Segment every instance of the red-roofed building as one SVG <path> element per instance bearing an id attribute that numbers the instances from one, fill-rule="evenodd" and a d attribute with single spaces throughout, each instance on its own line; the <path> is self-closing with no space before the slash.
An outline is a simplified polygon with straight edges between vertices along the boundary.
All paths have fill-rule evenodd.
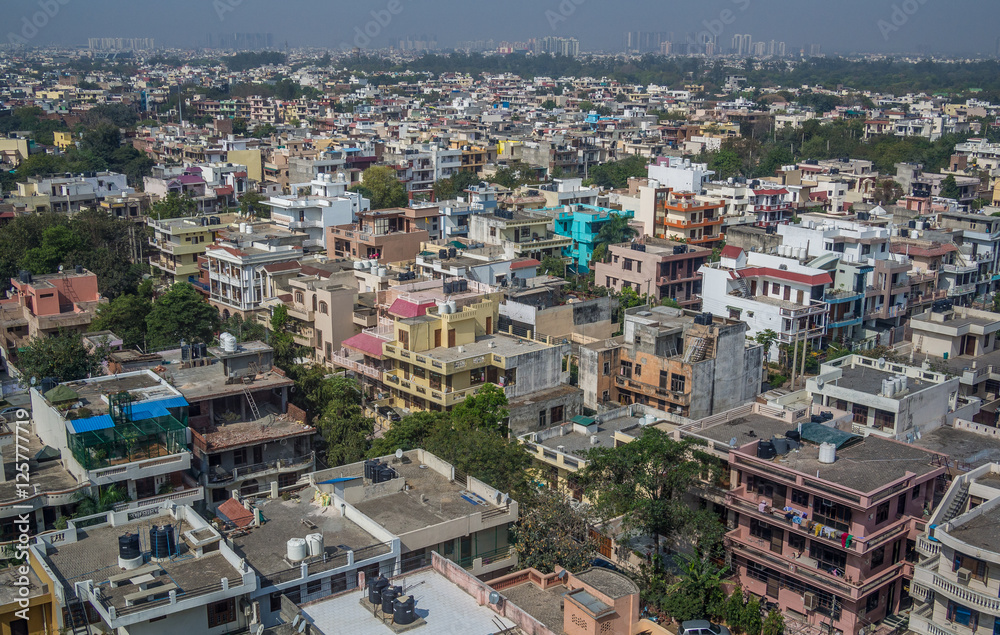
<path id="1" fill-rule="evenodd" d="M 749 200 L 756 217 L 755 225 L 763 227 L 788 223 L 794 215 L 790 192 L 784 188 L 759 188 L 753 190 Z"/>
<path id="2" fill-rule="evenodd" d="M 236 498 L 230 498 L 221 504 L 216 511 L 217 515 L 221 518 L 231 523 L 237 528 L 243 528 L 251 525 L 254 521 L 253 513 L 248 510 Z"/>
<path id="3" fill-rule="evenodd" d="M 417 303 L 407 300 L 398 297 L 387 310 L 392 316 L 403 319 L 421 316 L 426 314 L 428 308 L 435 306 L 435 302 L 427 302 Z"/>
<path id="4" fill-rule="evenodd" d="M 793 259 L 753 252 L 748 253 L 740 252 L 736 258 L 724 257 L 720 262 L 701 267 L 703 311 L 743 321 L 749 325 L 748 338 L 768 329 L 777 333 L 779 343 L 790 344 L 796 341 L 808 341 L 816 350 L 825 336 L 829 305 L 824 301 L 826 290 L 834 283 L 830 273 L 824 270 L 806 266 Z M 776 359 L 778 347 L 772 347 L 770 352 L 772 359 Z"/>

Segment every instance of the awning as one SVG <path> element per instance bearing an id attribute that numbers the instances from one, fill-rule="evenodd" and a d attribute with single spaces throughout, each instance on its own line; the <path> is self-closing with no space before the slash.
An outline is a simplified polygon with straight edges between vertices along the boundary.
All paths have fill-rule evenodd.
<path id="1" fill-rule="evenodd" d="M 585 417 L 581 415 L 577 415 L 572 418 L 571 422 L 587 427 L 588 427 L 596 423 L 595 419 L 589 417 Z"/>
<path id="2" fill-rule="evenodd" d="M 340 477 L 319 482 L 318 484 L 334 484 L 352 481 L 362 477 Z"/>
<path id="3" fill-rule="evenodd" d="M 114 424 L 111 415 L 105 414 L 83 419 L 69 420 L 67 422 L 70 427 L 71 434 L 78 434 L 86 432 L 91 432 L 104 429 L 113 428 Z"/>
<path id="4" fill-rule="evenodd" d="M 850 442 L 861 438 L 860 436 L 823 425 L 819 423 L 808 422 L 802 424 L 801 439 L 807 441 L 818 444 L 825 443 L 833 443 L 839 449 Z"/>

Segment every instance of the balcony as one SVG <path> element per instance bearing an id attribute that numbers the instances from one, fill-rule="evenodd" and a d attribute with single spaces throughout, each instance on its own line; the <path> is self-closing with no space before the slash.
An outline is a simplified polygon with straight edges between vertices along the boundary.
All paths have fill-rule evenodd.
<path id="1" fill-rule="evenodd" d="M 354 324 L 363 328 L 371 328 L 377 326 L 378 322 L 378 315 L 372 311 L 354 311 L 352 320 Z"/>
<path id="2" fill-rule="evenodd" d="M 831 317 L 828 325 L 828 329 L 843 328 L 863 323 L 863 318 L 859 315 L 853 314 L 849 314 L 835 318 Z"/>
<path id="3" fill-rule="evenodd" d="M 341 354 L 333 354 L 327 360 L 330 364 L 350 370 L 381 382 L 383 379 L 383 371 L 376 367 L 364 364 L 350 359 L 344 354 L 347 351 L 341 351 Z"/>
<path id="4" fill-rule="evenodd" d="M 968 607 L 972 607 L 996 617 L 1000 615 L 1000 598 L 973 590 L 967 586 L 950 580 L 935 572 L 940 556 L 935 556 L 934 558 L 924 563 L 915 570 L 914 582 L 926 588 L 930 588 L 953 601 Z"/>
<path id="5" fill-rule="evenodd" d="M 978 264 L 969 264 L 965 265 L 959 264 L 943 264 L 941 267 L 941 272 L 957 274 L 974 273 L 978 271 Z"/>
<path id="6" fill-rule="evenodd" d="M 826 303 L 831 305 L 836 304 L 840 304 L 855 301 L 864 298 L 864 291 L 842 290 L 836 290 L 834 291 L 828 291 L 825 296 Z"/>
<path id="7" fill-rule="evenodd" d="M 669 390 L 655 386 L 635 381 L 625 376 L 617 375 L 615 378 L 616 385 L 632 392 L 636 392 L 667 401 L 674 405 L 686 406 L 690 405 L 690 394 Z"/>
<path id="8" fill-rule="evenodd" d="M 895 305 L 891 306 L 884 306 L 873 309 L 866 312 L 866 319 L 893 319 L 905 315 L 907 310 L 906 306 Z"/>
<path id="9" fill-rule="evenodd" d="M 279 459 L 246 466 L 239 466 L 230 471 L 218 469 L 209 472 L 207 476 L 207 482 L 212 485 L 219 485 L 273 474 L 286 473 L 309 467 L 315 464 L 315 452 L 310 454 L 297 457 Z"/>
<path id="10" fill-rule="evenodd" d="M 827 313 L 829 309 L 825 302 L 815 300 L 811 300 L 809 305 L 796 308 L 780 307 L 779 312 L 781 317 L 794 319 L 817 315 L 821 315 Z"/>
<path id="11" fill-rule="evenodd" d="M 947 297 L 954 297 L 976 293 L 977 285 L 976 283 L 968 283 L 970 284 L 957 285 L 947 289 Z"/>

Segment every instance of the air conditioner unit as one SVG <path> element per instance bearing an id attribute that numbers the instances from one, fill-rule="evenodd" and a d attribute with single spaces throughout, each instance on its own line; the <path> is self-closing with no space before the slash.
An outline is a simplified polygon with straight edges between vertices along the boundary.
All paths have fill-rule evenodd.
<path id="1" fill-rule="evenodd" d="M 970 576 L 970 572 L 966 570 L 959 570 L 956 575 L 958 582 L 966 584 L 969 582 Z"/>
<path id="2" fill-rule="evenodd" d="M 856 612 L 857 617 L 860 619 L 864 618 L 866 616 L 867 610 L 866 608 L 858 608 Z"/>
<path id="3" fill-rule="evenodd" d="M 818 600 L 814 592 L 805 592 L 803 595 L 804 605 L 805 609 L 810 610 L 816 609 L 818 605 Z"/>

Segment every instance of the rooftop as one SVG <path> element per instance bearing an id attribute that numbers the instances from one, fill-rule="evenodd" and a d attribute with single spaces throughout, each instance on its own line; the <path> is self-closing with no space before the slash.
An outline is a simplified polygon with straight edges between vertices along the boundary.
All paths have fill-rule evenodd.
<path id="1" fill-rule="evenodd" d="M 911 473 L 921 476 L 939 468 L 939 455 L 920 447 L 870 435 L 853 441 L 838 449 L 835 463 L 829 464 L 819 462 L 819 445 L 804 442 L 799 449 L 777 457 L 771 461 L 781 468 L 812 476 L 818 475 L 822 479 L 862 493 L 872 492 Z M 742 448 L 747 444 L 777 436 L 782 437 L 791 427 L 787 422 L 760 415 L 749 415 L 712 426 L 699 432 L 700 436 L 726 444 L 736 437 L 736 446 L 756 456 L 755 448 Z"/>
<path id="2" fill-rule="evenodd" d="M 566 587 L 560 584 L 543 589 L 529 581 L 515 586 L 506 588 L 501 593 L 507 600 L 533 617 L 555 633 L 563 632 L 564 621 L 563 612 L 563 596 L 567 591 Z"/>
<path id="3" fill-rule="evenodd" d="M 207 442 L 207 450 L 212 451 L 220 451 L 224 449 L 231 449 L 246 445 L 255 445 L 273 440 L 286 438 L 294 436 L 310 436 L 316 432 L 315 428 L 311 427 L 292 419 L 286 414 L 273 414 L 269 413 L 258 420 L 218 424 L 213 422 L 207 427 L 199 430 Z"/>
<path id="4" fill-rule="evenodd" d="M 48 447 L 33 434 L 22 434 L 19 439 L 22 443 L 27 440 L 27 451 L 23 454 L 29 458 L 28 464 L 32 488 L 39 493 L 53 493 L 70 491 L 86 485 L 78 482 L 63 465 L 61 460 L 57 459 L 39 462 L 33 458 Z M 15 460 L 16 446 L 12 444 L 2 448 L 3 464 L 6 475 L 5 481 L 0 484 L 0 501 L 6 502 L 18 499 L 18 485 L 15 480 L 17 472 Z M 48 448 L 58 456 L 60 451 Z"/>
<path id="5" fill-rule="evenodd" d="M 505 629 L 514 628 L 513 623 L 497 614 L 487 606 L 482 606 L 459 586 L 434 570 L 426 569 L 395 579 L 394 583 L 403 586 L 403 594 L 414 596 L 418 618 L 425 620 L 426 624 L 417 628 L 414 632 L 438 635 L 456 635 L 496 633 L 499 625 Z M 364 590 L 357 590 L 303 605 L 302 610 L 312 624 L 325 635 L 388 635 L 393 632 L 360 603 Z"/>
<path id="6" fill-rule="evenodd" d="M 864 366 L 851 367 L 846 365 L 841 367 L 843 374 L 841 378 L 835 380 L 837 386 L 877 396 L 882 390 L 882 381 L 891 379 L 899 375 L 892 373 Z M 907 377 L 907 389 L 909 393 L 919 392 L 936 384 L 911 377 Z"/>
<path id="7" fill-rule="evenodd" d="M 1000 532 L 996 531 L 1000 523 L 1000 505 L 989 510 L 961 523 L 961 518 L 955 519 L 959 524 L 951 529 L 948 534 L 958 540 L 982 550 L 994 553 L 1000 553 Z"/>
<path id="8" fill-rule="evenodd" d="M 609 448 L 614 447 L 615 432 L 625 432 L 639 428 L 641 418 L 628 416 L 618 418 L 586 428 L 568 424 L 564 424 L 570 431 L 560 436 L 552 436 L 537 443 L 551 449 L 559 449 L 559 446 L 563 446 L 562 452 L 571 455 L 580 455 L 593 448 L 600 447 Z M 592 437 L 596 436 L 596 444 Z"/>
<path id="9" fill-rule="evenodd" d="M 43 592 L 43 584 L 33 570 L 29 568 L 27 575 L 27 595 L 21 595 L 20 590 L 23 586 L 17 584 L 21 577 L 19 567 L 12 566 L 0 571 L 0 606 L 6 606 L 24 598 L 31 599 L 36 598 L 48 593 L 47 589 Z"/>
<path id="10" fill-rule="evenodd" d="M 287 561 L 287 541 L 293 538 L 305 538 L 306 534 L 323 533 L 327 561 L 320 559 L 310 567 L 310 573 L 337 568 L 346 565 L 346 551 L 374 547 L 367 557 L 389 553 L 390 548 L 342 514 L 334 505 L 323 507 L 313 500 L 314 489 L 302 490 L 299 499 L 292 498 L 288 502 L 281 499 L 261 500 L 255 503 L 266 521 L 259 527 L 249 528 L 249 533 L 240 536 L 230 535 L 235 552 L 245 558 L 251 566 L 264 576 L 291 570 L 289 579 L 298 578 L 301 564 Z"/>
<path id="11" fill-rule="evenodd" d="M 631 580 L 622 574 L 602 568 L 591 568 L 575 575 L 578 580 L 611 598 L 616 599 L 630 595 L 639 593 L 641 589 Z"/>
<path id="12" fill-rule="evenodd" d="M 90 410 L 93 416 L 109 413 L 109 406 L 106 396 L 124 392 L 129 393 L 134 404 L 145 401 L 155 401 L 179 396 L 178 392 L 167 383 L 150 371 L 139 371 L 111 376 L 106 376 L 70 382 L 62 384 L 77 393 L 83 406 Z"/>
<path id="13" fill-rule="evenodd" d="M 167 366 L 167 376 L 171 378 L 174 385 L 190 403 L 196 403 L 211 398 L 228 395 L 243 394 L 244 383 L 228 383 L 223 364 L 216 362 L 200 366 L 193 366 L 189 368 L 180 368 L 179 364 L 171 364 Z M 257 375 L 249 387 L 252 392 L 256 392 L 294 385 L 292 380 L 272 370 Z M 222 351 L 214 347 L 208 350 L 213 355 L 222 355 Z"/>
<path id="14" fill-rule="evenodd" d="M 948 455 L 952 459 L 964 467 L 972 469 L 990 462 L 1000 462 L 1000 438 L 996 437 L 991 434 L 980 434 L 970 431 L 947 426 L 942 426 L 930 432 L 923 433 L 920 439 L 914 443 L 926 449 Z"/>
<path id="15" fill-rule="evenodd" d="M 144 550 L 149 548 L 149 528 L 169 523 L 174 526 L 180 552 L 178 557 L 147 563 L 157 569 L 163 582 L 177 585 L 178 597 L 187 592 L 206 588 L 219 583 L 222 578 L 228 578 L 231 588 L 241 585 L 242 575 L 219 551 L 212 551 L 200 557 L 188 547 L 183 538 L 184 533 L 194 529 L 186 520 L 179 520 L 169 516 L 160 515 L 117 526 L 107 525 L 77 529 L 77 541 L 62 543 L 50 549 L 47 556 L 57 577 L 65 584 L 72 586 L 75 582 L 91 580 L 121 613 L 126 606 L 125 596 L 138 591 L 138 586 L 126 583 L 112 589 L 108 579 L 123 572 L 118 563 L 119 537 L 128 532 L 139 533 Z"/>
<path id="16" fill-rule="evenodd" d="M 519 355 L 546 349 L 550 346 L 532 340 L 500 335 L 478 337 L 474 343 L 464 344 L 460 352 L 459 347 L 440 347 L 421 352 L 420 354 L 446 363 L 486 354 L 498 355 L 503 357 Z"/>
<path id="17" fill-rule="evenodd" d="M 424 467 L 410 460 L 416 453 L 408 453 L 403 462 L 391 463 L 391 467 L 404 479 L 409 489 L 376 498 L 365 500 L 355 504 L 356 508 L 391 533 L 399 536 L 437 524 L 467 517 L 476 513 L 497 509 L 493 504 L 468 491 L 464 483 L 449 480 L 431 467 Z M 363 476 L 363 464 L 356 464 L 334 472 L 345 472 L 342 476 Z"/>

